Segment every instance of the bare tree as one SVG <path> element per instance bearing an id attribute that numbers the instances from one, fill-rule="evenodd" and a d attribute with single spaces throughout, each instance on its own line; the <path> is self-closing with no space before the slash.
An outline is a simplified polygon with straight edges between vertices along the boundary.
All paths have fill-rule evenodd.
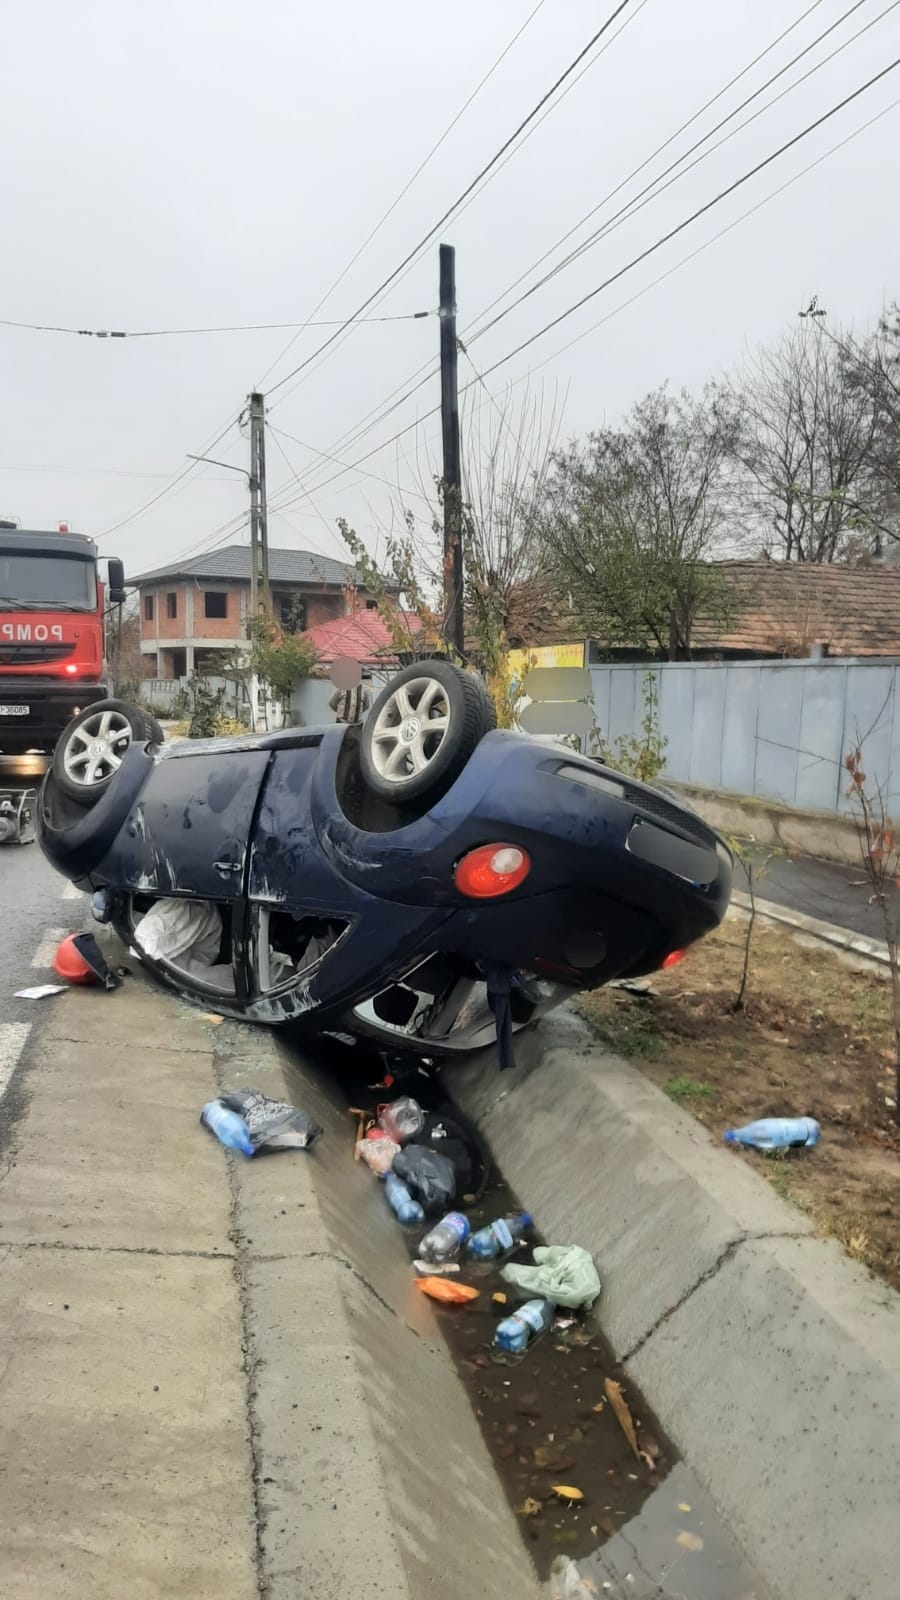
<path id="1" fill-rule="evenodd" d="M 854 556 L 876 543 L 883 518 L 873 470 L 879 415 L 867 385 L 850 381 L 842 341 L 812 320 L 756 354 L 734 385 L 733 393 L 743 421 L 736 455 L 754 489 L 755 510 L 761 524 L 763 548 L 792 562 L 828 563 Z"/>
<path id="2" fill-rule="evenodd" d="M 543 518 L 544 548 L 562 586 L 572 593 L 585 627 L 609 643 L 653 650 L 669 659 L 689 658 L 694 624 L 700 615 L 725 623 L 729 609 L 729 592 L 721 568 L 711 560 L 725 544 L 731 497 L 728 468 L 737 444 L 737 422 L 730 395 L 708 387 L 698 399 L 684 392 L 672 397 L 664 386 L 638 402 L 619 429 L 603 429 L 590 435 L 585 446 L 574 443 L 556 456 Z"/>
<path id="3" fill-rule="evenodd" d="M 877 533 L 883 533 L 893 540 L 900 540 L 900 304 L 895 303 L 881 318 L 876 333 L 861 341 L 851 338 L 839 343 L 849 386 L 867 398 L 872 411 L 874 426 L 871 462 L 872 478 L 880 520 Z"/>

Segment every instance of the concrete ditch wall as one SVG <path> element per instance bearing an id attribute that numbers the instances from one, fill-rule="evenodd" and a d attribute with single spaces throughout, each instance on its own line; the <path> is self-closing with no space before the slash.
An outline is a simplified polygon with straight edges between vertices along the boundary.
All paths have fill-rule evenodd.
<path id="1" fill-rule="evenodd" d="M 367 1168 L 352 1158 L 354 1124 L 329 1078 L 299 1063 L 276 1036 L 249 1029 L 250 1059 L 227 1058 L 228 1085 L 249 1082 L 305 1108 L 326 1130 L 320 1149 L 307 1158 L 280 1157 L 235 1167 L 235 1217 L 242 1272 L 263 1556 L 269 1600 L 344 1600 L 351 1596 L 429 1599 L 537 1600 L 542 1592 L 430 1306 L 416 1290 L 404 1241 Z"/>
<path id="2" fill-rule="evenodd" d="M 900 1296 L 845 1257 L 836 1244 L 817 1238 L 806 1216 L 782 1202 L 738 1155 L 712 1145 L 707 1132 L 633 1069 L 607 1052 L 577 1019 L 563 1014 L 518 1043 L 519 1067 L 502 1075 L 487 1057 L 445 1071 L 446 1087 L 487 1136 L 505 1176 L 531 1210 L 548 1242 L 579 1243 L 594 1253 L 604 1285 L 598 1317 L 612 1346 L 719 1507 L 754 1566 L 782 1600 L 894 1600 L 900 1563 L 900 1465 Z"/>

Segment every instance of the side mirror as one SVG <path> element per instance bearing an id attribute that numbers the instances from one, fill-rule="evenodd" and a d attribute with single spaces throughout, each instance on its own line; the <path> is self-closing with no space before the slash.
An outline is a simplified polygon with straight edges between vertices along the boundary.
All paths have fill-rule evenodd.
<path id="1" fill-rule="evenodd" d="M 111 603 L 118 604 L 123 603 L 126 599 L 124 563 L 118 558 L 108 558 L 108 597 Z"/>

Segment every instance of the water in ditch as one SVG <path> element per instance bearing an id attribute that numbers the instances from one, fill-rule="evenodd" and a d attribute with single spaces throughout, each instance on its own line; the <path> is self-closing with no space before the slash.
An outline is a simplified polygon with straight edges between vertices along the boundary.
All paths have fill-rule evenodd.
<path id="1" fill-rule="evenodd" d="M 594 1314 L 559 1313 L 555 1327 L 520 1356 L 496 1352 L 492 1339 L 497 1322 L 515 1308 L 516 1298 L 499 1276 L 502 1263 L 464 1263 L 458 1279 L 478 1289 L 478 1299 L 461 1306 L 434 1305 L 437 1319 L 526 1545 L 549 1596 L 578 1600 L 609 1596 L 611 1600 L 769 1600 L 769 1592 L 749 1567 L 710 1498 L 672 1444 L 635 1385 L 617 1363 L 601 1331 L 602 1295 Z M 527 1196 L 518 1197 L 495 1171 L 483 1198 L 466 1208 L 472 1228 L 527 1207 Z M 607 1380 L 619 1385 L 633 1422 L 638 1453 L 631 1446 L 610 1397 Z M 404 1088 L 426 1105 L 435 1101 L 427 1079 L 419 1077 Z M 558 1570 L 572 1561 L 585 1589 L 564 1589 Z M 349 1095 L 350 1103 L 361 1107 L 379 1100 L 359 1082 Z M 412 1260 L 425 1228 L 402 1231 Z M 533 1229 L 519 1252 L 525 1260 L 541 1236 Z M 579 1498 L 561 1496 L 559 1486 L 577 1492 Z"/>

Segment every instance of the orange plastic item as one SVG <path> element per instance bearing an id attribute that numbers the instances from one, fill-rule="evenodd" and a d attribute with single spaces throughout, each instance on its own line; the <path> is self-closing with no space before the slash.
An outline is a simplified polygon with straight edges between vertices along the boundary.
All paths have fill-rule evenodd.
<path id="1" fill-rule="evenodd" d="M 96 974 L 78 950 L 74 942 L 76 935 L 71 935 L 62 941 L 58 947 L 54 959 L 53 966 L 58 976 L 73 984 L 92 984 L 98 982 Z"/>
<path id="2" fill-rule="evenodd" d="M 479 1297 L 479 1290 L 441 1277 L 432 1277 L 416 1279 L 418 1288 L 431 1298 L 448 1303 L 461 1304 Z"/>

